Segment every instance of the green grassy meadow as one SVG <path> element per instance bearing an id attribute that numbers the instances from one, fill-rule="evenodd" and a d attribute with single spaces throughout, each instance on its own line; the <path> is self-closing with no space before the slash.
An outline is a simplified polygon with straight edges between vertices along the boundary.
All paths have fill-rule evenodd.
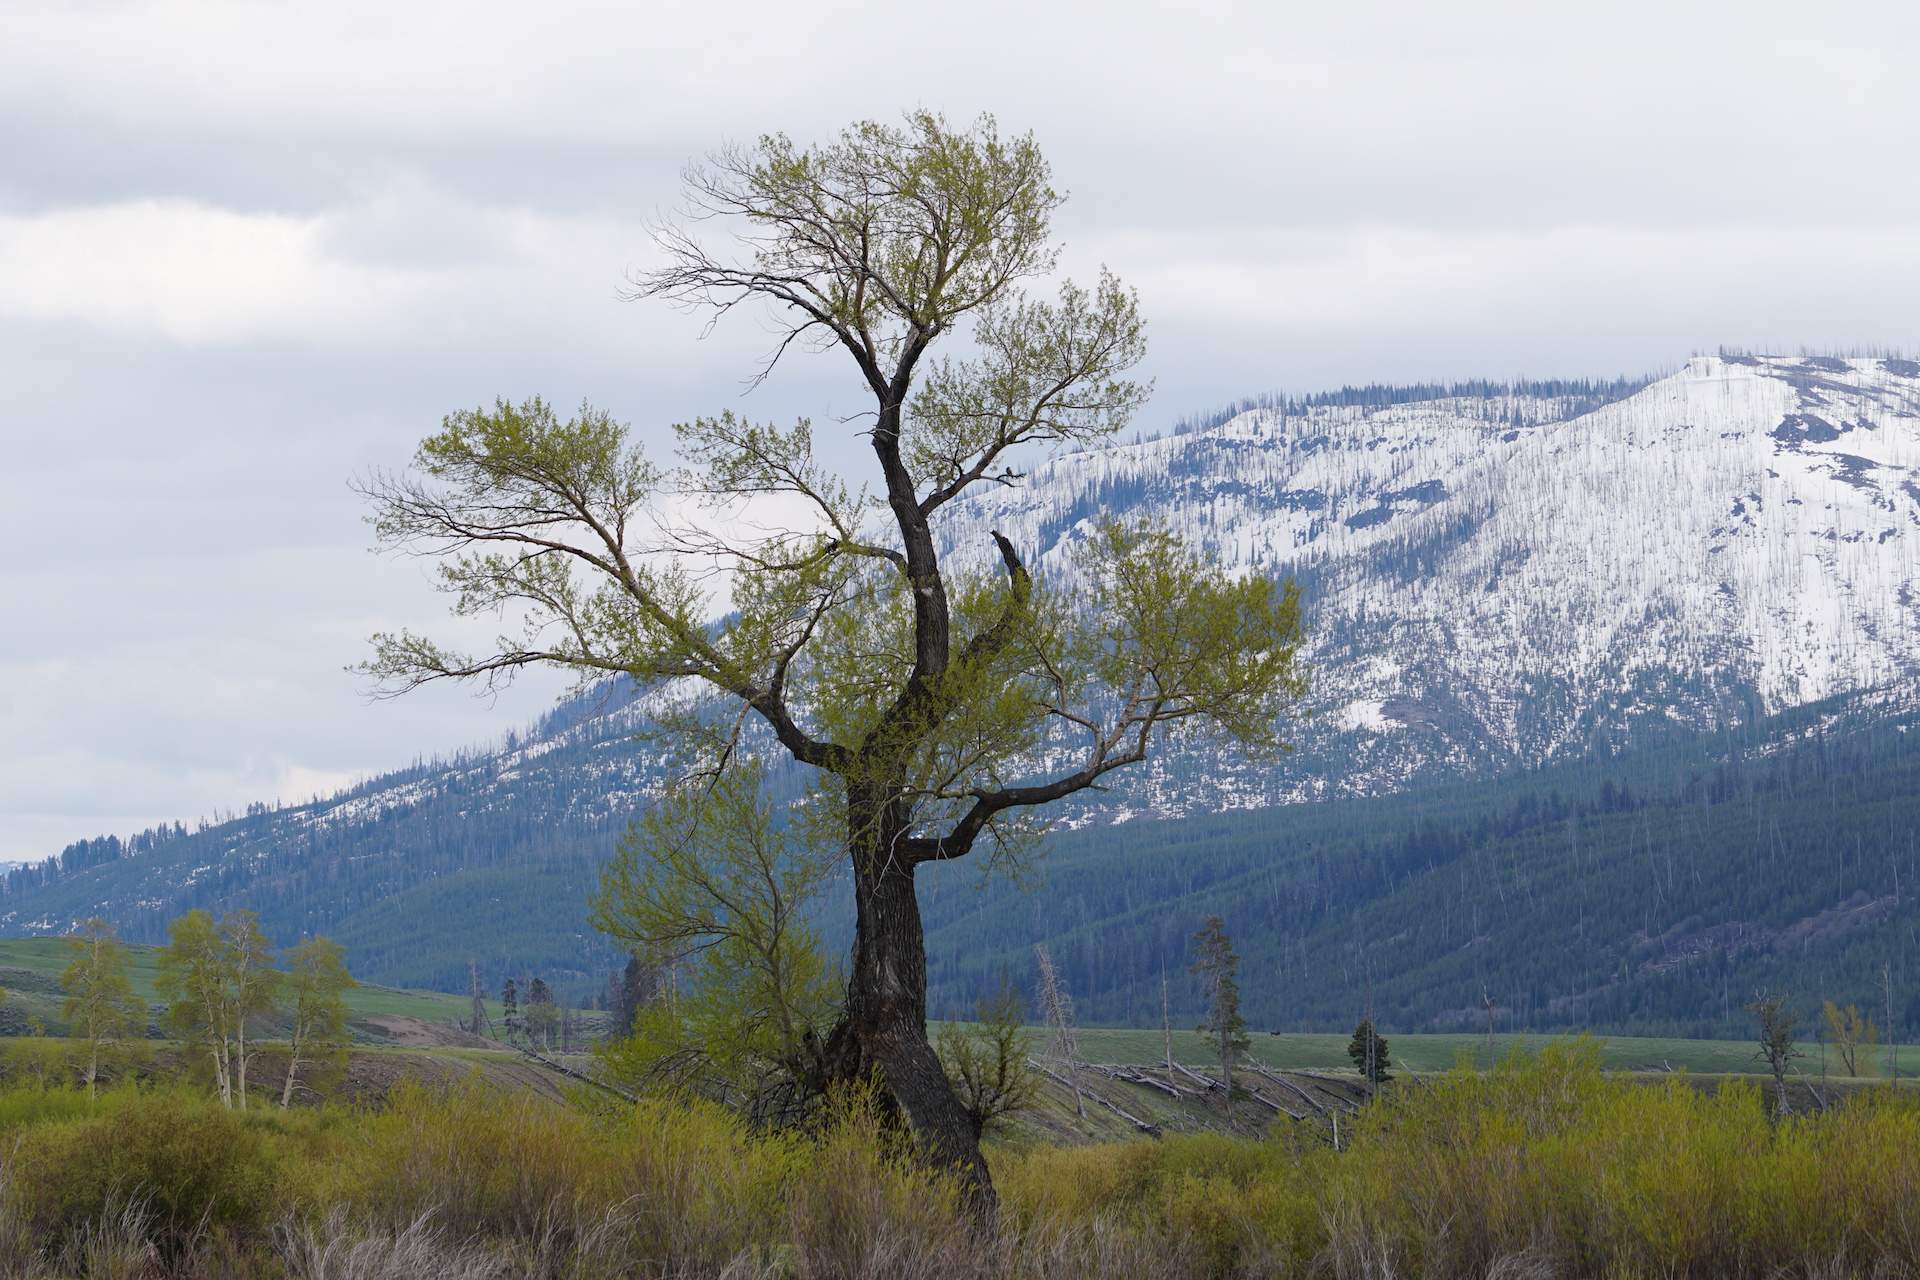
<path id="1" fill-rule="evenodd" d="M 54 938 L 0 939 L 0 989 L 7 991 L 7 1003 L 53 1030 L 61 1025 L 60 1011 L 63 1001 L 58 978 L 71 960 L 62 939 Z M 409 1017 L 437 1025 L 470 1017 L 470 1001 L 466 996 L 362 984 L 346 995 L 351 1018 L 356 1021 L 379 1017 Z M 150 1005 L 157 1004 L 158 947 L 129 946 L 129 976 L 135 995 Z M 489 1014 L 497 1023 L 502 1015 L 498 1001 L 489 1001 Z"/>

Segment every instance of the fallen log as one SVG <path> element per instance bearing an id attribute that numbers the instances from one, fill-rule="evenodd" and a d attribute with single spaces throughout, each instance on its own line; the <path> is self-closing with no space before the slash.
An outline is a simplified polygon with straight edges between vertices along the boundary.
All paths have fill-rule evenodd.
<path id="1" fill-rule="evenodd" d="M 1139 1131 L 1156 1138 L 1163 1136 L 1159 1126 L 1136 1117 L 1097 1091 L 1083 1086 L 1077 1086 L 1035 1059 L 1029 1058 L 1028 1065 L 1064 1088 L 1074 1090 L 1112 1111 L 1130 1123 Z"/>
<path id="2" fill-rule="evenodd" d="M 1174 1063 L 1174 1070 L 1198 1082 L 1209 1092 L 1222 1088 L 1220 1083 L 1179 1063 Z"/>
<path id="3" fill-rule="evenodd" d="M 638 1103 L 637 1096 L 544 1056 L 525 1046 L 516 1046 L 523 1055 L 540 1066 L 607 1092 L 629 1103 Z"/>
<path id="4" fill-rule="evenodd" d="M 1177 1099 L 1183 1096 L 1180 1090 L 1164 1080 L 1142 1073 L 1116 1070 L 1110 1073 L 1110 1077 L 1135 1085 L 1156 1089 Z"/>
<path id="5" fill-rule="evenodd" d="M 1289 1090 L 1298 1096 L 1311 1108 L 1314 1113 L 1323 1116 L 1327 1114 L 1327 1109 L 1314 1099 L 1309 1092 L 1281 1076 L 1271 1072 L 1262 1067 L 1256 1066 L 1252 1069 L 1263 1078 Z"/>

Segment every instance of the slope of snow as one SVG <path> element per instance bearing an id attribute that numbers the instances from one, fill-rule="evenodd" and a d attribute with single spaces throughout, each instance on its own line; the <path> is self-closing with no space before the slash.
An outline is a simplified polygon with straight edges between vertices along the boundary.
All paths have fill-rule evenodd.
<path id="1" fill-rule="evenodd" d="M 1099 519 L 1153 520 L 1175 529 L 1234 572 L 1295 576 L 1306 590 L 1314 691 L 1286 758 L 1263 762 L 1205 743 L 1177 742 L 1062 819 L 1068 825 L 1230 809 L 1478 776 L 1732 723 L 1857 690 L 1884 691 L 1858 704 L 1911 705 L 1920 671 L 1920 363 L 1875 359 L 1704 358 L 1624 396 L 1476 394 L 1254 409 L 1207 430 L 1062 456 L 1035 468 L 1021 487 L 987 489 L 947 509 L 939 532 L 958 563 L 993 564 L 990 529 L 1008 533 L 1039 573 L 1071 585 L 1070 547 Z M 291 868 L 315 838 L 354 844 L 358 861 L 390 862 L 380 825 L 419 811 L 439 823 L 490 823 L 537 792 L 544 822 L 577 822 L 582 832 L 614 831 L 659 788 L 669 764 L 657 745 L 635 738 L 673 688 L 639 696 L 611 683 L 568 703 L 503 749 L 402 772 L 223 833 L 219 865 L 154 866 L 138 896 L 160 902 L 170 879 L 261 874 L 269 853 Z M 8 928 L 37 928 L 17 911 L 0 914 Z M 409 884 L 416 870 L 394 866 L 392 884 Z"/>
<path id="2" fill-rule="evenodd" d="M 1920 665 L 1920 366 L 1903 360 L 1705 357 L 1621 400 L 1595 408 L 1542 398 L 1459 397 L 1388 406 L 1253 410 L 1207 432 L 1063 456 L 1035 469 L 1025 486 L 977 495 L 951 510 L 942 534 L 959 555 L 982 556 L 989 528 L 1006 531 L 1045 574 L 1071 576 L 1067 550 L 1097 517 L 1151 518 L 1174 528 L 1234 571 L 1294 575 L 1307 587 L 1319 718 L 1300 730 L 1301 750 L 1280 773 L 1244 771 L 1231 789 L 1196 769 L 1189 805 L 1239 803 L 1250 784 L 1268 799 L 1397 785 L 1422 775 L 1484 772 L 1622 744 L 1639 733 L 1733 722 L 1841 693 L 1910 679 Z"/>

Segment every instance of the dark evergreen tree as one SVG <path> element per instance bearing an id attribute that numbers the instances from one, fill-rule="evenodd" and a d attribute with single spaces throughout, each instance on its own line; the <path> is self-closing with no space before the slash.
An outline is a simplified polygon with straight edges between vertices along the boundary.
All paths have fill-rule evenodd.
<path id="1" fill-rule="evenodd" d="M 609 1006 L 615 1014 L 615 1034 L 624 1035 L 631 1030 L 634 1018 L 657 997 L 659 990 L 659 970 L 639 949 L 630 952 L 618 983 L 618 1004 Z"/>
<path id="2" fill-rule="evenodd" d="M 506 1038 L 510 1044 L 515 1042 L 522 1028 L 518 1002 L 518 992 L 516 982 L 512 977 L 507 977 L 502 991 L 503 1017 Z"/>
<path id="3" fill-rule="evenodd" d="M 1241 1014 L 1237 974 L 1239 961 L 1220 917 L 1211 915 L 1193 938 L 1198 953 L 1190 968 L 1201 980 L 1207 1003 L 1207 1018 L 1197 1029 L 1217 1044 L 1224 1088 L 1223 1107 L 1230 1118 L 1233 1091 L 1232 1066 L 1250 1047 L 1245 1021 Z"/>
<path id="4" fill-rule="evenodd" d="M 1377 1084 L 1392 1079 L 1388 1067 L 1388 1041 L 1378 1033 L 1371 1018 L 1363 1018 L 1356 1028 L 1347 1050 L 1357 1070 L 1372 1083 Z"/>

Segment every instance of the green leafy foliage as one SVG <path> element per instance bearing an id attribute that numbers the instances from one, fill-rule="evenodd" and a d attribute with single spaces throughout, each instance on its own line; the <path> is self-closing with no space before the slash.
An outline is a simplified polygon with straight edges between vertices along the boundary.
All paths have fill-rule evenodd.
<path id="1" fill-rule="evenodd" d="M 108 922 L 93 917 L 66 941 L 71 960 L 61 976 L 61 987 L 67 994 L 63 1011 L 66 1020 L 85 1045 L 85 1079 L 89 1094 L 93 1094 L 104 1058 L 110 1067 L 121 1054 L 126 1041 L 145 1035 L 147 1011 L 131 990 L 128 949 Z"/>
<path id="2" fill-rule="evenodd" d="M 273 951 L 254 911 L 234 909 L 216 922 L 208 911 L 197 909 L 175 920 L 169 928 L 169 944 L 160 954 L 156 988 L 168 1004 L 166 1022 L 176 1035 L 196 1051 L 195 1059 L 210 1062 L 215 1083 L 223 1102 L 245 1108 L 250 1102 L 248 1072 L 255 1050 L 248 1047 L 252 1024 L 275 1009 L 283 974 L 273 966 Z"/>
<path id="3" fill-rule="evenodd" d="M 1871 1053 L 1878 1039 L 1878 1030 L 1872 1019 L 1863 1015 L 1857 1005 L 1848 1004 L 1843 1010 L 1830 1000 L 1823 1002 L 1822 1015 L 1827 1040 L 1840 1056 L 1846 1075 L 1857 1076 L 1861 1074 L 1862 1063 Z"/>
<path id="4" fill-rule="evenodd" d="M 1035 1037 L 1025 1024 L 1025 1002 L 1016 987 L 1004 977 L 997 991 L 977 1004 L 973 1024 L 944 1023 L 935 1035 L 934 1046 L 978 1134 L 990 1134 L 1003 1127 L 1007 1118 L 1034 1105 L 1041 1082 L 1027 1062 L 1035 1050 Z"/>
<path id="5" fill-rule="evenodd" d="M 345 1067 L 350 1038 L 347 1022 L 346 993 L 357 985 L 346 966 L 343 947 L 330 939 L 316 935 L 286 950 L 285 995 L 291 1024 L 289 1028 L 289 1062 L 281 1094 L 281 1106 L 288 1106 L 297 1087 L 316 1088 L 339 1076 Z"/>
<path id="6" fill-rule="evenodd" d="M 778 822 L 763 792 L 761 771 L 750 764 L 712 777 L 691 779 L 654 805 L 621 843 L 604 876 L 593 910 L 596 925 L 633 948 L 666 958 L 673 967 L 673 985 L 635 1013 L 632 1035 L 606 1049 L 606 1060 L 626 1080 L 692 1087 L 734 1101 L 756 1094 L 773 1078 L 791 1075 L 804 1041 L 823 1030 L 838 993 L 822 959 L 810 912 L 834 865 L 790 823 Z"/>
<path id="7" fill-rule="evenodd" d="M 1388 1093 L 1352 1121 L 1336 1154 L 1316 1126 L 1282 1126 L 1260 1141 L 1201 1133 L 1102 1145 L 992 1147 L 1003 1212 L 991 1230 L 977 1227 L 950 1181 L 911 1164 L 858 1098 L 837 1104 L 814 1134 L 754 1134 L 737 1115 L 709 1104 L 653 1101 L 601 1115 L 470 1084 L 440 1091 L 404 1087 L 384 1107 L 242 1114 L 198 1095 L 117 1087 L 91 1105 L 80 1090 L 1 1090 L 0 1262 L 14 1275 L 318 1276 L 350 1264 L 424 1275 L 791 1275 L 1013 1280 L 1069 1275 L 1101 1280 L 1185 1280 L 1240 1275 L 1398 1274 L 1456 1280 L 1497 1274 L 1751 1276 L 1759 1265 L 1782 1274 L 1905 1275 L 1920 1266 L 1910 1207 L 1920 1195 L 1920 1102 L 1908 1089 L 1866 1088 L 1828 1112 L 1775 1118 L 1751 1082 L 1706 1087 L 1677 1075 L 1651 1084 L 1597 1070 L 1595 1044 L 1507 1056 L 1489 1073 L 1459 1068 Z M 82 1262 L 82 1246 L 114 1240 L 132 1261 L 113 1273 Z"/>
<path id="8" fill-rule="evenodd" d="M 241 1229 L 265 1228 L 277 1202 L 281 1160 L 267 1133 L 245 1123 L 226 1109 L 184 1092 L 166 1090 L 109 1097 L 104 1114 L 60 1123 L 29 1125 L 17 1133 L 12 1192 L 25 1196 L 25 1214 L 50 1238 L 77 1233 L 118 1203 L 141 1205 L 165 1241 L 179 1243 L 204 1224 Z"/>

